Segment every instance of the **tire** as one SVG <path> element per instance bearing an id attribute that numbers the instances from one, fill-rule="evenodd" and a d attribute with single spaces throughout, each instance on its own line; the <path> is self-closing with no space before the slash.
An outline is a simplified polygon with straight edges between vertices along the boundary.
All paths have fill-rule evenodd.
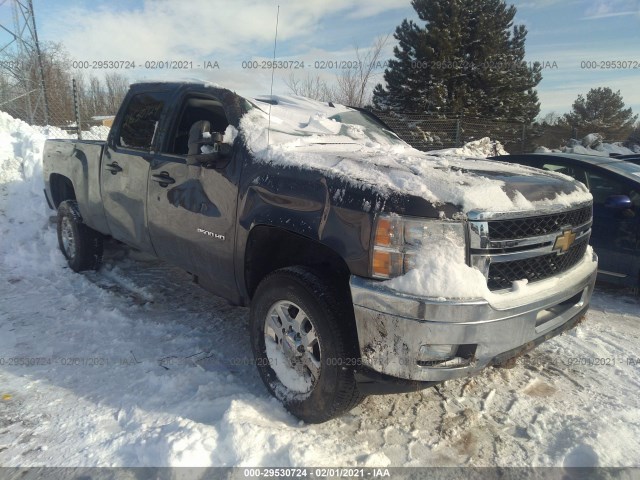
<path id="1" fill-rule="evenodd" d="M 59 247 L 66 259 L 70 268 L 76 272 L 87 270 L 96 270 L 101 266 L 103 251 L 103 235 L 84 225 L 75 200 L 66 200 L 61 203 L 58 208 L 57 225 L 57 232 Z"/>
<path id="2" fill-rule="evenodd" d="M 267 388 L 293 415 L 308 423 L 321 423 L 344 414 L 359 404 L 365 397 L 358 390 L 354 375 L 354 367 L 357 363 L 358 355 L 357 339 L 354 334 L 353 306 L 340 297 L 325 276 L 303 267 L 293 267 L 274 271 L 260 283 L 252 300 L 250 316 L 251 340 L 255 361 L 261 377 Z M 294 334 L 304 332 L 308 342 L 300 348 L 302 337 Z M 288 335 L 283 335 L 284 326 L 292 327 Z M 316 368 L 308 368 L 313 363 Z"/>

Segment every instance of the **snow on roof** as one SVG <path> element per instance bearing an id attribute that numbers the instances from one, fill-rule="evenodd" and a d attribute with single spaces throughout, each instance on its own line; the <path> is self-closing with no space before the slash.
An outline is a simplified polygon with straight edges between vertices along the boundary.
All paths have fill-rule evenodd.
<path id="1" fill-rule="evenodd" d="M 420 196 L 435 205 L 449 203 L 460 205 L 464 210 L 523 211 L 559 205 L 570 205 L 590 200 L 591 196 L 584 185 L 576 184 L 572 192 L 532 202 L 519 192 L 508 193 L 504 181 L 493 177 L 497 170 L 508 175 L 530 177 L 544 175 L 538 170 L 521 166 L 468 158 L 446 151 L 437 155 L 426 153 L 415 149 L 356 110 L 342 105 L 325 103 L 295 96 L 268 96 L 257 98 L 257 107 L 242 117 L 240 126 L 248 146 L 258 160 L 282 165 L 322 171 L 325 175 L 341 178 L 357 187 L 369 186 L 384 194 L 395 192 Z M 567 182 L 567 177 L 554 176 L 559 180 Z"/>

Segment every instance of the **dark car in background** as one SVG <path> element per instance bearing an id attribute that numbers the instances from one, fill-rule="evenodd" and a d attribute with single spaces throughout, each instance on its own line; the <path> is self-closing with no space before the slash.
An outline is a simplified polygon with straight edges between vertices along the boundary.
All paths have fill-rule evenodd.
<path id="1" fill-rule="evenodd" d="M 593 229 L 591 237 L 591 243 L 599 257 L 598 279 L 638 289 L 640 285 L 640 155 L 630 155 L 612 158 L 600 156 L 561 153 L 546 153 L 542 154 L 520 154 L 491 157 L 492 159 L 535 167 L 568 175 L 585 184 L 593 195 Z"/>
<path id="2" fill-rule="evenodd" d="M 640 154 L 628 154 L 624 155 L 618 155 L 612 158 L 615 158 L 619 160 L 622 160 L 640 165 Z"/>

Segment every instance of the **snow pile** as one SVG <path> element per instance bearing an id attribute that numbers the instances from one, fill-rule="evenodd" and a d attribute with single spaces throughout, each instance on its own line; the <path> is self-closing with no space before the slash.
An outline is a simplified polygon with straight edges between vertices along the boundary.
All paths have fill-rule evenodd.
<path id="1" fill-rule="evenodd" d="M 8 265 L 21 265 L 30 264 L 35 270 L 42 266 L 36 259 L 42 251 L 52 254 L 55 265 L 60 265 L 59 256 L 53 247 L 56 239 L 48 234 L 48 218 L 51 213 L 47 208 L 43 193 L 42 158 L 44 143 L 47 138 L 56 138 L 71 139 L 76 138 L 75 134 L 70 134 L 60 128 L 49 126 L 31 126 L 25 122 L 14 118 L 5 112 L 0 111 L 0 189 L 2 196 L 0 207 L 3 216 L 2 235 L 3 239 L 0 243 L 0 259 Z M 89 138 L 104 139 L 109 131 L 109 127 L 99 126 L 88 131 Z M 18 224 L 21 228 L 12 228 Z"/>
<path id="2" fill-rule="evenodd" d="M 616 154 L 625 155 L 633 154 L 638 152 L 633 150 L 626 147 L 620 142 L 614 143 L 603 143 L 596 148 L 597 151 L 606 152 L 607 154 L 612 153 Z"/>
<path id="3" fill-rule="evenodd" d="M 585 147 L 576 142 L 576 143 L 569 142 L 571 143 L 567 146 L 562 148 L 560 152 L 567 153 L 571 153 L 585 155 L 591 155 L 607 157 L 609 156 L 609 153 L 601 150 L 598 150 Z"/>
<path id="4" fill-rule="evenodd" d="M 100 125 L 96 126 L 91 126 L 88 132 L 83 132 L 83 139 L 106 140 L 110 131 L 110 127 Z"/>
<path id="5" fill-rule="evenodd" d="M 484 137 L 484 138 L 466 143 L 465 145 L 461 147 L 437 150 L 426 153 L 429 154 L 446 154 L 464 157 L 486 158 L 499 155 L 508 155 L 508 153 L 500 142 L 496 141 L 492 141 L 489 137 Z"/>
<path id="6" fill-rule="evenodd" d="M 287 166 L 316 170 L 325 175 L 343 179 L 357 188 L 368 186 L 384 195 L 395 193 L 421 196 L 434 205 L 449 203 L 460 205 L 466 213 L 471 210 L 517 211 L 534 209 L 553 204 L 568 205 L 589 200 L 591 196 L 583 186 L 563 184 L 570 192 L 531 201 L 516 191 L 507 192 L 507 184 L 500 178 L 496 178 L 497 163 L 473 158 L 463 158 L 458 153 L 440 152 L 429 154 L 414 149 L 390 132 L 375 126 L 358 112 L 340 105 L 332 106 L 300 97 L 278 97 L 276 105 L 261 104 L 242 117 L 240 127 L 250 149 L 259 160 Z M 503 163 L 498 169 L 507 176 L 540 176 L 539 170 Z M 491 141 L 487 140 L 479 143 L 470 150 L 476 154 Z M 554 177 L 565 182 L 567 177 Z"/>
<path id="7" fill-rule="evenodd" d="M 535 149 L 534 153 L 548 153 L 559 152 L 562 150 L 552 149 L 544 146 L 540 146 Z"/>
<path id="8" fill-rule="evenodd" d="M 581 141 L 582 146 L 586 148 L 590 148 L 595 149 L 603 143 L 604 138 L 601 134 L 593 133 L 585 136 Z"/>
<path id="9" fill-rule="evenodd" d="M 572 153 L 586 155 L 593 155 L 607 157 L 611 154 L 626 155 L 640 153 L 640 145 L 634 145 L 630 148 L 625 147 L 622 142 L 607 143 L 603 141 L 603 136 L 597 133 L 593 133 L 587 135 L 580 140 L 574 139 L 570 139 L 565 146 L 560 149 L 552 149 L 542 146 L 538 147 L 535 151 L 537 153 L 550 153 L 554 152 L 563 153 Z"/>
<path id="10" fill-rule="evenodd" d="M 35 271 L 50 268 L 52 262 L 59 266 L 63 264 L 56 251 L 56 239 L 48 233 L 48 212 L 43 193 L 42 154 L 45 140 L 49 136 L 57 138 L 69 138 L 68 134 L 62 130 L 54 127 L 32 127 L 23 121 L 14 119 L 5 112 L 0 112 L 0 191 L 2 196 L 0 200 L 0 213 L 2 220 L 0 227 L 2 239 L 0 243 L 0 262 L 9 267 L 27 267 Z M 42 252 L 46 252 L 48 256 L 46 265 L 42 263 Z"/>

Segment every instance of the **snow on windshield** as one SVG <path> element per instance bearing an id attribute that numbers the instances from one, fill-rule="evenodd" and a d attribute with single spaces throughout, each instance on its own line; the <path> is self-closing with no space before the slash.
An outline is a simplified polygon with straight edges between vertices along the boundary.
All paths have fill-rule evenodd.
<path id="1" fill-rule="evenodd" d="M 394 145 L 406 145 L 403 141 L 368 114 L 355 109 L 336 104 L 319 102 L 297 96 L 276 96 L 272 97 L 257 97 L 257 108 L 267 113 L 271 112 L 271 122 L 269 134 L 269 145 L 281 145 L 294 143 L 296 146 L 325 144 L 360 144 L 372 147 Z M 261 113 L 253 112 L 256 118 L 261 117 Z"/>

